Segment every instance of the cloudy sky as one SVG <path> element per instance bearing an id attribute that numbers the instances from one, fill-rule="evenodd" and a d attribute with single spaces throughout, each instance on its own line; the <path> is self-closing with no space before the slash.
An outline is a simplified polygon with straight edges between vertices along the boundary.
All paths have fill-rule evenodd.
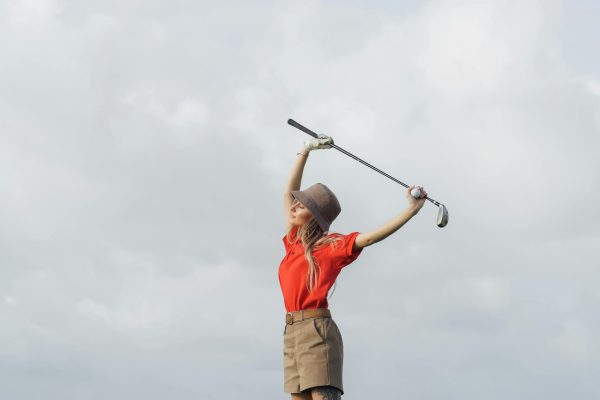
<path id="1" fill-rule="evenodd" d="M 404 181 L 425 186 L 431 196 L 447 205 L 451 221 L 445 229 L 435 227 L 436 209 L 430 202 L 399 232 L 369 248 L 342 273 L 329 304 L 345 341 L 345 399 L 385 398 L 432 399 L 599 399 L 600 387 L 592 380 L 600 375 L 600 189 L 598 185 L 600 164 L 600 7 L 596 1 L 375 1 L 229 2 L 170 0 L 0 0 L 0 399 L 284 399 L 282 343 L 284 306 L 276 273 L 283 253 L 282 190 L 298 150 L 307 136 L 285 124 L 290 117 L 335 139 L 337 144 Z M 318 150 L 309 157 L 302 187 L 323 181 L 338 195 L 343 210 L 331 229 L 342 233 L 373 230 L 405 209 L 404 189 L 334 150 Z"/>

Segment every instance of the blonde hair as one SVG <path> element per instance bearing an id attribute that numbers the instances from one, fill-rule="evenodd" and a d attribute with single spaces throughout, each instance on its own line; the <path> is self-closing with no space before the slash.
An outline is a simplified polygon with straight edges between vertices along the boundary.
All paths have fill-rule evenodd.
<path id="1" fill-rule="evenodd" d="M 313 291 L 317 284 L 320 270 L 320 266 L 318 265 L 318 261 L 313 258 L 312 253 L 326 245 L 332 245 L 335 249 L 339 243 L 343 241 L 337 234 L 330 234 L 326 235 L 314 217 L 311 218 L 297 230 L 296 237 L 291 241 L 294 242 L 300 239 L 305 251 L 305 256 L 308 262 L 309 266 L 306 279 L 306 286 L 309 292 Z"/>

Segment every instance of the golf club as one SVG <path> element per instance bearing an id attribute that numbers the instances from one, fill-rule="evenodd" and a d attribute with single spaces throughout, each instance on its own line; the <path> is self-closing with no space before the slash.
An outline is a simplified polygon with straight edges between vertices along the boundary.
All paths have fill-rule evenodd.
<path id="1" fill-rule="evenodd" d="M 340 147 L 332 143 L 331 147 L 354 159 L 376 171 L 406 188 L 409 188 L 409 186 L 388 174 L 348 152 Z M 447 225 L 449 217 L 447 208 L 442 204 L 427 196 L 424 198 L 438 207 L 437 226 L 441 228 Z M 320 136 L 292 119 L 288 119 L 288 124 L 302 131 L 315 138 L 320 138 Z"/>

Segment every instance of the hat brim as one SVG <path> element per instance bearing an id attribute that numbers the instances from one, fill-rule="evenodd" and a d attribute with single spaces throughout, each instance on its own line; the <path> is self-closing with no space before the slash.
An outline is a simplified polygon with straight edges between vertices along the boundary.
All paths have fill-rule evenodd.
<path id="1" fill-rule="evenodd" d="M 293 197 L 301 203 L 310 210 L 319 225 L 324 232 L 328 232 L 330 225 L 325 218 L 324 219 L 319 209 L 314 201 L 302 191 L 298 190 L 299 191 L 292 191 L 290 192 Z"/>

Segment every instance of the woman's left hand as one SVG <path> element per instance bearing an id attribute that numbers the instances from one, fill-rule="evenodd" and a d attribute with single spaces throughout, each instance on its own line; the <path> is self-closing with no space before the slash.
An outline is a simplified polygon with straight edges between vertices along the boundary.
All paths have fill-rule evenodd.
<path id="1" fill-rule="evenodd" d="M 409 208 L 413 210 L 416 215 L 419 211 L 423 206 L 425 202 L 425 198 L 427 197 L 427 191 L 422 187 L 413 185 L 408 188 L 406 196 L 409 204 Z M 419 188 L 421 193 L 418 199 L 414 198 L 411 192 L 415 187 Z"/>

